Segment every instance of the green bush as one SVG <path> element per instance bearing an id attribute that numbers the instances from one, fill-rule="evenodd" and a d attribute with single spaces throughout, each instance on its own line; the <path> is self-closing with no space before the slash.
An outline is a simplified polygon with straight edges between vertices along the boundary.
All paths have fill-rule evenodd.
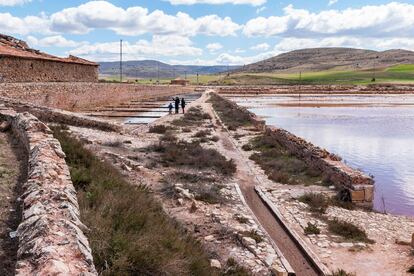
<path id="1" fill-rule="evenodd" d="M 322 214 L 326 212 L 326 211 L 329 206 L 329 202 L 327 198 L 323 194 L 319 193 L 305 193 L 305 194 L 301 196 L 298 200 L 304 203 L 308 204 L 311 212 L 318 213 Z"/>
<path id="2" fill-rule="evenodd" d="M 320 234 L 320 230 L 316 225 L 309 222 L 308 222 L 307 226 L 304 230 L 304 233 L 307 235 L 315 234 L 316 235 Z"/>
<path id="3" fill-rule="evenodd" d="M 355 225 L 351 223 L 335 219 L 333 220 L 329 220 L 328 223 L 328 230 L 333 234 L 340 236 L 349 241 L 356 242 L 375 243 L 374 241 L 368 238 L 366 232 Z"/>

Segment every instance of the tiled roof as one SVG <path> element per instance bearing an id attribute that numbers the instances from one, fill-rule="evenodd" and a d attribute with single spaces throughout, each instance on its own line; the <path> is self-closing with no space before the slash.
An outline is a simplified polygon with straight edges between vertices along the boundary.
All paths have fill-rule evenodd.
<path id="1" fill-rule="evenodd" d="M 31 59 L 56 61 L 57 62 L 71 63 L 82 64 L 87 65 L 98 66 L 98 64 L 90 61 L 73 56 L 69 56 L 68 58 L 62 58 L 51 55 L 29 48 L 27 44 L 23 41 L 16 39 L 12 37 L 0 34 L 0 56 L 7 56 Z"/>

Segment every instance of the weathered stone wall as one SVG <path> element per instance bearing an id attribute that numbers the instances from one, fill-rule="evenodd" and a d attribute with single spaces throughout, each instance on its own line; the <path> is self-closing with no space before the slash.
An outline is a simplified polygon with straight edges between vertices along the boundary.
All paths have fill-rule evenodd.
<path id="1" fill-rule="evenodd" d="M 181 93 L 186 93 L 194 91 L 193 87 L 161 86 L 139 85 L 133 84 L 99 83 L 74 83 L 67 82 L 63 83 L 0 83 L 0 96 L 22 100 L 33 104 L 74 111 L 77 111 L 112 104 L 117 104 L 133 100 L 138 100 L 150 98 L 175 95 Z"/>
<path id="2" fill-rule="evenodd" d="M 86 64 L 63 62 L 53 61 L 38 59 L 30 59 L 15 57 L 2 56 L 0 59 L 0 82 L 59 82 L 98 82 L 98 67 L 96 66 Z"/>
<path id="3" fill-rule="evenodd" d="M 302 139 L 283 129 L 268 126 L 266 129 L 266 135 L 269 135 L 276 140 L 280 144 L 288 149 L 292 153 L 309 164 L 319 169 L 331 178 L 330 179 L 338 189 L 347 188 L 351 193 L 353 202 L 368 203 L 373 202 L 373 197 L 374 181 L 371 177 L 367 176 L 361 172 L 350 167 L 345 164 L 336 156 Z"/>
<path id="4" fill-rule="evenodd" d="M 28 176 L 27 181 L 23 186 L 23 194 L 20 198 L 23 202 L 23 208 L 22 221 L 17 230 L 17 236 L 19 240 L 16 269 L 16 275 L 96 275 L 90 247 L 87 239 L 83 232 L 88 229 L 80 220 L 79 208 L 74 187 L 71 181 L 69 170 L 65 162 L 65 156 L 58 141 L 52 135 L 50 129 L 31 114 L 0 110 L 0 119 L 5 119 L 10 122 L 15 136 L 22 142 L 28 153 Z"/>

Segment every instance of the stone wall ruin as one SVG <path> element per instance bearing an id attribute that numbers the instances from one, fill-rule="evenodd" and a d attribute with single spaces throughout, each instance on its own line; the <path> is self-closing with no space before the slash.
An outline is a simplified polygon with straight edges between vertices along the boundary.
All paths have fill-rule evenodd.
<path id="1" fill-rule="evenodd" d="M 94 265 L 90 247 L 84 232 L 88 229 L 80 220 L 79 208 L 75 189 L 72 183 L 68 167 L 65 162 L 65 156 L 58 141 L 54 138 L 50 129 L 30 113 L 18 113 L 0 108 L 0 119 L 9 122 L 14 135 L 24 146 L 28 154 L 28 179 L 23 185 L 23 193 L 20 198 L 23 204 L 22 221 L 17 229 L 18 245 L 16 275 L 97 275 Z"/>

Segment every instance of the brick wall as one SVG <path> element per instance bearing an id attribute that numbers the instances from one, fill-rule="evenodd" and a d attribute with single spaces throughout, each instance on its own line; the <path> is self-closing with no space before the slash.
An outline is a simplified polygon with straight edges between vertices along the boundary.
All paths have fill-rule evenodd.
<path id="1" fill-rule="evenodd" d="M 65 82 L 61 83 L 0 83 L 0 96 L 7 97 L 28 102 L 33 104 L 73 111 L 77 111 L 111 104 L 117 104 L 128 101 L 165 96 L 169 96 L 194 91 L 193 87 L 169 86 L 156 86 L 131 84 L 103 83 L 84 82 L 86 83 Z"/>
<path id="2" fill-rule="evenodd" d="M 53 82 L 60 81 L 83 82 L 98 82 L 98 67 L 96 66 L 86 65 L 74 63 L 60 62 L 44 60 L 28 59 L 15 57 L 1 56 L 0 59 L 0 82 Z"/>

